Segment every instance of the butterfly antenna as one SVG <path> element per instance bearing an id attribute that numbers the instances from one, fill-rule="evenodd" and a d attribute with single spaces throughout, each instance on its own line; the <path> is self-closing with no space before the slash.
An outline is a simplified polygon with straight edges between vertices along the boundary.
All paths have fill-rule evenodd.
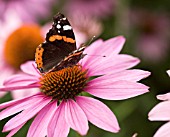
<path id="1" fill-rule="evenodd" d="M 95 37 L 94 35 L 90 40 L 86 43 L 81 44 L 79 48 L 83 47 L 87 47 L 91 44 Z"/>
<path id="2" fill-rule="evenodd" d="M 93 36 L 89 41 L 90 42 L 87 42 L 88 47 L 89 46 L 95 38 L 97 36 Z"/>

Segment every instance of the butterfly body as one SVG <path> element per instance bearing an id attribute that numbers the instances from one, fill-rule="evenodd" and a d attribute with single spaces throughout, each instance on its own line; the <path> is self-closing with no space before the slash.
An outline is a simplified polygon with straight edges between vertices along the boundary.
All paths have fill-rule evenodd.
<path id="1" fill-rule="evenodd" d="M 37 66 L 41 73 L 45 73 L 52 70 L 55 71 L 57 71 L 64 68 L 75 65 L 79 62 L 80 59 L 84 57 L 83 52 L 85 48 L 86 47 L 84 47 L 77 49 L 76 48 L 76 43 L 74 33 L 70 24 L 66 17 L 63 14 L 59 13 L 57 15 L 53 17 L 53 22 L 54 20 L 52 27 L 46 35 L 46 41 L 38 46 L 36 50 L 35 57 L 35 59 Z"/>

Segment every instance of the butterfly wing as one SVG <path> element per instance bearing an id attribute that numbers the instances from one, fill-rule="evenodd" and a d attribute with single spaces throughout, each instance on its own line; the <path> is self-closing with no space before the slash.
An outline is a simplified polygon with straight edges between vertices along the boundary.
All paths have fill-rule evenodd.
<path id="1" fill-rule="evenodd" d="M 37 64 L 37 68 L 41 71 L 39 72 L 46 72 L 56 65 L 63 59 L 67 56 L 73 51 L 76 50 L 76 43 L 74 34 L 71 26 L 69 22 L 65 16 L 63 14 L 59 13 L 53 17 L 53 22 L 54 20 L 52 27 L 46 35 L 46 42 L 43 43 L 38 46 L 36 50 L 35 59 Z"/>
<path id="2" fill-rule="evenodd" d="M 83 52 L 85 49 L 85 47 L 82 47 L 74 51 L 62 60 L 60 61 L 58 65 L 54 66 L 50 71 L 58 71 L 65 68 L 74 66 L 75 65 L 79 62 L 79 60 L 83 58 L 86 54 L 83 54 Z"/>

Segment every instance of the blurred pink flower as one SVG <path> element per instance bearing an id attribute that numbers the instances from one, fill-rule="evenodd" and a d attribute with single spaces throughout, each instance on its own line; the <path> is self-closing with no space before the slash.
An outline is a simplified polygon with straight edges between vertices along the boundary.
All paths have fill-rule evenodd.
<path id="1" fill-rule="evenodd" d="M 5 15 L 9 12 L 12 12 L 18 14 L 22 21 L 27 22 L 37 21 L 38 19 L 46 17 L 50 14 L 52 6 L 53 6 L 54 2 L 54 0 L 1 0 L 0 3 L 0 20 L 2 20 L 7 16 L 8 18 L 8 15 Z"/>
<path id="2" fill-rule="evenodd" d="M 99 20 L 94 17 L 91 17 L 89 14 L 88 16 L 83 14 L 83 15 L 80 13 L 76 13 L 72 14 L 68 14 L 68 17 L 71 24 L 74 29 L 75 36 L 77 45 L 80 45 L 92 39 L 94 36 L 97 37 L 101 34 L 103 29 L 102 24 Z"/>
<path id="3" fill-rule="evenodd" d="M 85 14 L 87 16 L 89 15 L 93 17 L 93 16 L 98 17 L 105 17 L 110 14 L 112 14 L 115 8 L 116 4 L 117 1 L 115 0 L 73 0 L 71 1 L 67 1 L 65 4 L 64 9 L 66 12 L 67 13 L 72 14 L 76 13 L 80 13 L 81 15 Z"/>
<path id="4" fill-rule="evenodd" d="M 86 135 L 89 128 L 88 125 L 88 121 L 100 128 L 104 129 L 104 130 L 116 133 L 120 129 L 116 118 L 110 109 L 103 103 L 91 97 L 83 96 L 83 94 L 90 94 L 103 99 L 112 100 L 121 100 L 137 96 L 148 92 L 148 87 L 137 82 L 138 81 L 150 75 L 150 73 L 146 71 L 135 69 L 128 69 L 138 64 L 139 60 L 129 55 L 119 54 L 123 46 L 125 39 L 121 36 L 113 38 L 106 41 L 98 40 L 93 43 L 83 51 L 87 54 L 79 63 L 80 64 L 57 71 L 45 73 L 44 76 L 40 74 L 33 63 L 29 62 L 20 66 L 24 73 L 10 77 L 4 82 L 4 86 L 0 88 L 0 90 L 6 91 L 22 89 L 40 88 L 43 93 L 40 92 L 34 95 L 18 100 L 14 100 L 0 105 L 0 109 L 5 109 L 0 112 L 0 120 L 17 113 L 19 113 L 6 123 L 2 132 L 10 131 L 9 136 L 14 135 L 27 121 L 35 116 L 35 118 L 30 127 L 27 136 L 30 137 L 40 137 L 44 136 L 53 137 L 65 137 L 68 135 L 70 127 L 82 135 Z M 89 56 L 97 54 L 101 56 Z"/>
<path id="5" fill-rule="evenodd" d="M 168 29 L 166 29 L 170 27 L 170 22 L 169 17 L 162 13 L 153 13 L 149 11 L 138 10 L 134 10 L 132 14 L 131 26 L 137 30 L 138 31 L 136 36 L 136 51 L 142 59 L 148 60 L 153 62 L 157 62 L 160 61 L 168 55 L 168 49 L 170 49 L 169 44 L 169 37 L 170 37 Z"/>
<path id="6" fill-rule="evenodd" d="M 8 18 L 5 18 L 4 21 L 0 21 L 1 30 L 0 33 L 0 63 L 1 61 L 0 66 L 0 71 L 4 70 L 2 71 L 4 72 L 0 74 L 0 84 L 1 86 L 5 78 L 9 76 L 15 72 L 13 71 L 8 71 L 8 68 L 4 67 L 6 66 L 4 62 L 5 61 L 3 56 L 4 52 L 3 54 L 4 45 L 6 40 L 13 31 L 20 26 L 21 26 L 22 23 L 20 19 L 15 13 L 11 12 L 10 11 Z M 1 92 L 0 95 L 1 98 L 5 93 Z"/>
<path id="7" fill-rule="evenodd" d="M 155 133 L 154 137 L 169 137 L 170 133 L 170 114 L 169 116 L 170 112 L 170 93 L 168 93 L 163 95 L 159 95 L 158 94 L 157 99 L 164 101 L 158 104 L 149 112 L 148 117 L 149 115 L 149 120 L 154 121 L 169 121 L 166 123 L 158 129 L 159 130 Z"/>
<path id="8" fill-rule="evenodd" d="M 29 24 L 24 24 L 18 16 L 18 15 L 12 12 L 10 12 L 8 17 L 4 21 L 0 21 L 1 28 L 0 35 L 0 71 L 4 73 L 0 73 L 0 83 L 1 87 L 4 80 L 5 79 L 13 74 L 20 73 L 22 73 L 19 68 L 20 63 L 25 63 L 23 62 L 31 59 L 34 60 L 34 56 L 35 48 L 44 40 L 43 35 L 47 32 L 44 32 L 44 27 L 40 28 L 37 24 L 33 23 Z M 20 91 L 15 91 L 11 92 L 14 99 L 19 98 L 35 93 L 35 90 L 24 90 L 24 93 L 21 89 Z M 2 97 L 5 93 L 1 92 L 0 97 Z M 23 52 L 27 51 L 27 54 Z"/>

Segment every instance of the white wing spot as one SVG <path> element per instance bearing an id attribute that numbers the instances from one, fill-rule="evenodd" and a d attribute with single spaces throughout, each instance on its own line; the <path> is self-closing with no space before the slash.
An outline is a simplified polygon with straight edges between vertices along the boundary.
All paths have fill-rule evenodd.
<path id="1" fill-rule="evenodd" d="M 62 20 L 66 20 L 66 16 L 65 18 L 62 18 Z"/>
<path id="2" fill-rule="evenodd" d="M 59 29 L 58 32 L 59 33 L 60 33 Z"/>
<path id="3" fill-rule="evenodd" d="M 61 25 L 57 24 L 56 28 L 57 26 L 57 29 L 59 29 L 61 28 Z"/>
<path id="4" fill-rule="evenodd" d="M 69 25 L 65 25 L 64 27 L 63 25 L 63 30 L 71 30 L 73 28 Z"/>

